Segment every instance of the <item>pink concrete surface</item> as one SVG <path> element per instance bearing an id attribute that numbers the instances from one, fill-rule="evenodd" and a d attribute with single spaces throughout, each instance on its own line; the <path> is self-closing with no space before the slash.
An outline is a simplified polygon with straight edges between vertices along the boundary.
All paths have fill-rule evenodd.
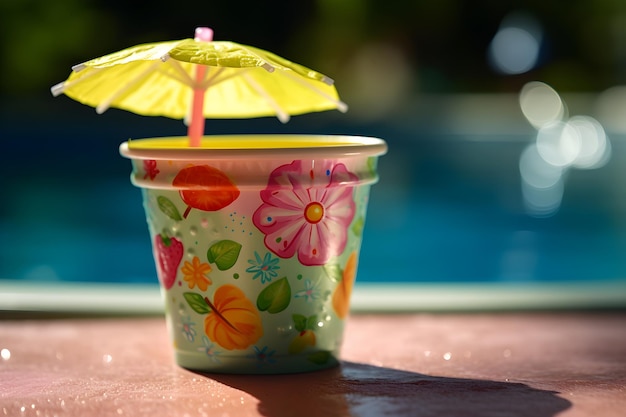
<path id="1" fill-rule="evenodd" d="M 343 352 L 344 361 L 339 368 L 305 374 L 267 376 L 213 375 L 191 372 L 175 365 L 163 318 L 106 318 L 14 320 L 0 320 L 0 416 L 230 416 L 474 416 L 597 417 L 626 415 L 626 313 L 533 313 L 481 314 L 454 314 L 354 315 L 349 320 Z"/>

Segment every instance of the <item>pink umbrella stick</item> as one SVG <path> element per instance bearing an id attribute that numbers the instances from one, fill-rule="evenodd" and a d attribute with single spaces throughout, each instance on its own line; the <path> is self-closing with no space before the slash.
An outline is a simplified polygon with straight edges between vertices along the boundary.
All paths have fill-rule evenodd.
<path id="1" fill-rule="evenodd" d="M 205 89 L 201 87 L 207 71 L 207 67 L 203 65 L 196 65 L 196 72 L 195 76 L 196 80 L 196 88 L 194 88 L 191 117 L 191 121 L 188 129 L 189 143 L 191 147 L 199 147 L 201 144 L 201 140 L 204 133 L 205 120 L 203 113 Z M 210 28 L 200 27 L 195 30 L 195 40 L 198 41 L 211 42 L 213 38 L 213 32 Z"/>

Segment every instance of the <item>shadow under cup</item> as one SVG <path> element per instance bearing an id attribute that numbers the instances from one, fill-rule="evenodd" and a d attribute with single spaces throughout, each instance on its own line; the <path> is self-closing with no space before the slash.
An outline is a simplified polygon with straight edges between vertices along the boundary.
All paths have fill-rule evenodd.
<path id="1" fill-rule="evenodd" d="M 157 272 L 165 304 L 167 321 L 178 365 L 206 372 L 239 373 L 290 373 L 324 369 L 337 364 L 353 284 L 355 279 L 370 186 L 377 181 L 376 160 L 388 150 L 382 139 L 347 136 L 275 135 L 247 135 L 243 136 L 206 136 L 200 148 L 188 148 L 186 137 L 133 140 L 122 144 L 119 152 L 133 162 L 132 183 L 141 188 Z"/>

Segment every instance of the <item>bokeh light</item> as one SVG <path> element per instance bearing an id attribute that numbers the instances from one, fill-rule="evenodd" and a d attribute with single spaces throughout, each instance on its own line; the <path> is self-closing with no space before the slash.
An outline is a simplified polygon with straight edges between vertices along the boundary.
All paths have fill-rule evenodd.
<path id="1" fill-rule="evenodd" d="M 538 23 L 531 17 L 523 14 L 515 13 L 504 19 L 500 27 L 490 43 L 488 52 L 490 63 L 496 71 L 506 74 L 522 74 L 536 67 L 539 59 L 542 36 L 542 31 Z"/>
<path id="2" fill-rule="evenodd" d="M 574 116 L 568 122 L 569 126 L 576 131 L 580 139 L 580 147 L 577 155 L 572 164 L 575 168 L 589 169 L 598 168 L 606 164 L 610 157 L 611 153 L 611 147 L 604 129 L 600 123 L 595 119 L 589 116 Z"/>
<path id="3" fill-rule="evenodd" d="M 542 158 L 549 164 L 559 167 L 564 167 L 572 164 L 580 152 L 582 146 L 580 137 L 577 131 L 569 123 L 559 122 L 555 122 L 541 128 L 538 132 L 536 140 L 537 151 Z"/>
<path id="4" fill-rule="evenodd" d="M 539 189 L 547 189 L 555 186 L 561 179 L 563 171 L 562 167 L 547 163 L 538 151 L 536 144 L 531 144 L 522 152 L 519 163 L 520 172 L 523 182 L 529 186 Z"/>
<path id="5" fill-rule="evenodd" d="M 611 146 L 602 124 L 591 116 L 579 115 L 567 118 L 567 107 L 556 90 L 544 83 L 535 81 L 526 84 L 520 91 L 519 102 L 521 110 L 529 123 L 537 129 L 536 140 L 521 154 L 519 164 L 521 179 L 521 189 L 525 207 L 529 215 L 541 217 L 552 215 L 559 209 L 564 191 L 564 176 L 570 168 L 587 169 L 594 169 L 605 165 L 610 158 Z"/>
<path id="6" fill-rule="evenodd" d="M 521 90 L 519 97 L 519 101 L 522 112 L 530 124 L 536 128 L 540 128 L 551 123 L 562 120 L 565 115 L 566 110 L 563 101 L 557 92 L 552 87 L 542 82 L 535 81 L 525 84 Z"/>
<path id="7" fill-rule="evenodd" d="M 626 133 L 626 86 L 620 85 L 607 89 L 599 94 L 595 108 L 598 117 L 604 126 L 610 131 L 623 134 Z"/>
<path id="8" fill-rule="evenodd" d="M 381 119 L 399 110 L 409 97 L 412 89 L 414 71 L 403 52 L 393 44 L 380 42 L 376 43 L 367 43 L 355 49 L 350 57 L 346 57 L 344 64 L 338 72 L 337 77 L 343 80 L 341 91 L 346 101 L 350 103 L 350 114 L 355 118 L 368 120 Z"/>
<path id="9" fill-rule="evenodd" d="M 530 144 L 523 152 L 520 158 L 519 166 L 521 177 L 521 189 L 525 208 L 528 214 L 534 217 L 547 217 L 556 213 L 561 205 L 564 191 L 563 168 L 549 163 L 539 154 L 536 144 Z"/>

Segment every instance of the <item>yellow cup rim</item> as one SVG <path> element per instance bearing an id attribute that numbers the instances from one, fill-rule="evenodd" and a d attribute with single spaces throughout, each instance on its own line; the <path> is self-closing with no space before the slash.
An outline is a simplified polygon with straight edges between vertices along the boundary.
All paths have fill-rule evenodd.
<path id="1" fill-rule="evenodd" d="M 120 154 L 131 159 L 163 159 L 170 160 L 207 159 L 225 158 L 234 159 L 291 157 L 304 158 L 309 157 L 316 158 L 363 157 L 384 155 L 387 151 L 387 145 L 385 141 L 376 137 L 341 135 L 278 134 L 252 134 L 248 135 L 218 135 L 204 136 L 200 147 L 189 147 L 187 136 L 150 138 L 128 140 L 120 145 Z"/>

